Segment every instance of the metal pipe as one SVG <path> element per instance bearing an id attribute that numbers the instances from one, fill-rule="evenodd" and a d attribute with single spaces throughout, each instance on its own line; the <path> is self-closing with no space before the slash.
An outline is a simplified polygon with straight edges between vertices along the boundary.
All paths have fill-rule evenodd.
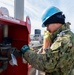
<path id="1" fill-rule="evenodd" d="M 8 25 L 4 25 L 3 31 L 3 35 L 4 39 L 6 37 L 8 37 Z"/>
<path id="2" fill-rule="evenodd" d="M 14 17 L 21 20 L 24 20 L 24 0 L 14 0 Z"/>

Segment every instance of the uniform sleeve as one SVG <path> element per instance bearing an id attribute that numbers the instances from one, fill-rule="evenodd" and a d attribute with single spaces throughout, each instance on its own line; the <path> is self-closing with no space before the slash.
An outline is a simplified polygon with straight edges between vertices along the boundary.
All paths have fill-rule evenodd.
<path id="1" fill-rule="evenodd" d="M 49 50 L 47 50 L 45 54 L 38 54 L 34 52 L 29 50 L 26 52 L 25 51 L 24 57 L 33 67 L 39 70 L 41 70 L 47 72 L 52 72 L 56 70 L 58 69 L 56 68 L 64 67 L 69 61 L 69 51 L 68 53 L 69 49 L 69 45 L 71 44 L 70 39 L 71 38 L 67 36 L 67 37 L 60 38 L 58 39 L 54 42 Z"/>
<path id="2" fill-rule="evenodd" d="M 49 52 L 45 54 L 38 54 L 34 52 L 29 50 L 30 51 L 28 51 L 24 54 L 24 58 L 35 68 L 42 71 L 46 72 L 50 71 L 50 72 L 54 70 L 56 63 L 57 65 L 57 60 L 53 57 L 55 56 L 51 54 L 53 53 Z"/>

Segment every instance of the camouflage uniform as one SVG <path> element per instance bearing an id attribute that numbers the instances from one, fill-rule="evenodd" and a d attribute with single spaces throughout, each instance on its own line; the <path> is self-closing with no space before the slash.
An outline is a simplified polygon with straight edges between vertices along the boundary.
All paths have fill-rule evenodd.
<path id="1" fill-rule="evenodd" d="M 46 72 L 46 75 L 72 75 L 70 74 L 73 68 L 74 62 L 74 34 L 70 31 L 69 24 L 70 23 L 66 23 L 66 24 L 61 26 L 57 31 L 50 35 L 50 37 L 53 43 L 50 48 L 51 49 L 46 50 L 46 53 L 44 54 L 38 54 L 32 51 L 28 50 L 28 51 L 24 53 L 24 58 L 35 68 L 42 71 Z"/>

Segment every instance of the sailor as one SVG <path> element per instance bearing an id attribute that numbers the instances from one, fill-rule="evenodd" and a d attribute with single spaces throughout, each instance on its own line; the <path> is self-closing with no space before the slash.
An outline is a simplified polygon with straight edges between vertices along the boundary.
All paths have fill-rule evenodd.
<path id="1" fill-rule="evenodd" d="M 63 15 L 63 12 L 56 7 L 52 6 L 51 8 L 47 8 L 44 12 L 42 18 L 42 23 L 43 21 L 42 27 L 46 27 L 48 29 L 45 32 L 44 38 L 43 49 L 44 53 L 42 54 L 38 54 L 35 52 L 29 49 L 31 48 L 27 45 L 24 45 L 21 49 L 21 51 L 23 55 L 23 56 L 26 60 L 28 62 L 35 68 L 39 70 L 43 71 L 47 74 L 44 75 L 71 75 L 72 70 L 74 65 L 74 35 L 72 31 L 71 32 L 69 25 L 70 25 L 69 21 L 68 23 L 65 23 L 65 15 Z"/>

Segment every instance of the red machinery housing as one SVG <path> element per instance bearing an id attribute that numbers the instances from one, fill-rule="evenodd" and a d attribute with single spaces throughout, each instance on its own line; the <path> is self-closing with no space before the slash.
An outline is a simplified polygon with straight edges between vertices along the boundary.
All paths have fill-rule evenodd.
<path id="1" fill-rule="evenodd" d="M 4 25 L 8 25 L 8 37 L 12 39 L 12 45 L 11 43 L 12 47 L 16 47 L 19 51 L 24 44 L 29 44 L 30 40 L 30 37 L 29 36 L 31 31 L 31 27 L 30 20 L 28 16 L 26 18 L 26 22 L 18 20 L 19 19 L 15 19 L 11 17 L 0 16 L 0 44 L 2 41 L 2 34 L 3 36 L 2 31 L 3 31 L 2 26 Z M 7 69 L 1 73 L 0 74 L 1 75 L 28 75 L 28 64 L 24 64 L 22 61 L 22 59 L 23 58 L 19 57 L 17 59 L 18 66 L 11 66 L 9 63 Z"/>

